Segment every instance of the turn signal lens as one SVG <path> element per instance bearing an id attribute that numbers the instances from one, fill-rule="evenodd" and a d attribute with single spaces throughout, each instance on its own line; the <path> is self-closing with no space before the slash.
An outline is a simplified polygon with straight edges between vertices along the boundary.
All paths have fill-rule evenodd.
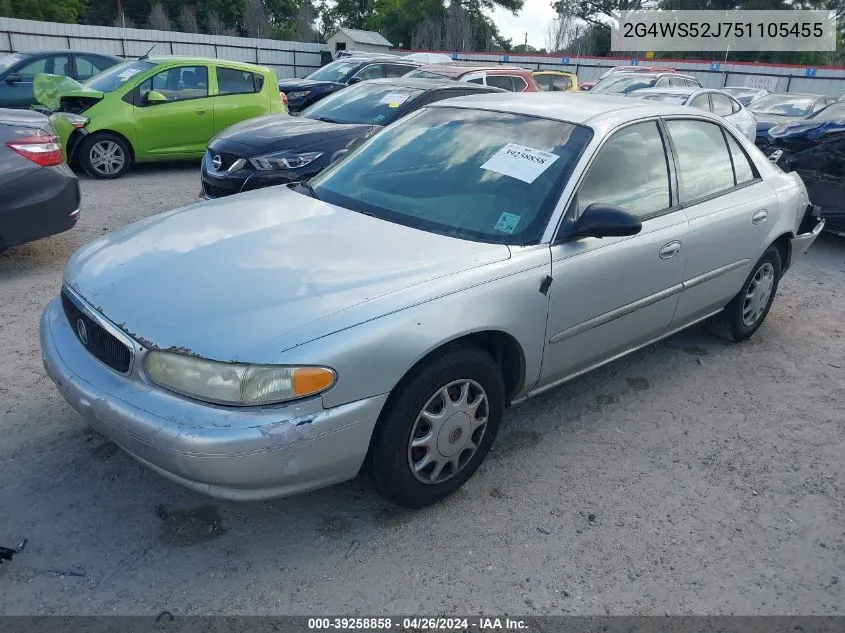
<path id="1" fill-rule="evenodd" d="M 304 367 L 295 369 L 293 379 L 293 390 L 297 397 L 305 396 L 314 393 L 320 392 L 330 387 L 334 383 L 335 377 L 334 372 L 326 368 L 316 367 Z"/>

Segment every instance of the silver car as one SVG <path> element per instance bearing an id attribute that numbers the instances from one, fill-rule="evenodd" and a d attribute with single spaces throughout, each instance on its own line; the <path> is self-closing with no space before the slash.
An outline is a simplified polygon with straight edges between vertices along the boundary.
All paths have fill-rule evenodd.
<path id="1" fill-rule="evenodd" d="M 442 499 L 469 478 L 489 452 L 506 408 L 700 321 L 724 338 L 740 342 L 758 330 L 773 302 L 781 275 L 804 253 L 823 227 L 798 176 L 783 172 L 718 116 L 694 109 L 618 97 L 547 93 L 464 97 L 431 105 L 377 134 L 306 185 L 264 189 L 159 214 L 95 240 L 78 251 L 67 264 L 62 292 L 44 310 L 40 332 L 45 368 L 66 399 L 94 426 L 148 467 L 192 489 L 223 498 L 252 499 L 293 494 L 348 480 L 365 468 L 387 500 L 416 508 Z"/>
<path id="2" fill-rule="evenodd" d="M 753 142 L 756 137 L 756 120 L 752 113 L 741 104 L 736 98 L 720 90 L 689 87 L 691 88 L 656 88 L 636 90 L 626 95 L 631 98 L 638 98 L 667 103 L 689 106 L 712 112 L 732 124 Z"/>

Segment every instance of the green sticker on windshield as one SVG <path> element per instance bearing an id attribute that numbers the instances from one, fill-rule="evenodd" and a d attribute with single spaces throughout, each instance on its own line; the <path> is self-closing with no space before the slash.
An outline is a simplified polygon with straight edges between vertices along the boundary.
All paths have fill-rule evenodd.
<path id="1" fill-rule="evenodd" d="M 507 212 L 503 212 L 500 217 L 494 228 L 496 230 L 510 234 L 513 234 L 519 221 L 521 219 L 519 215 L 512 214 Z"/>

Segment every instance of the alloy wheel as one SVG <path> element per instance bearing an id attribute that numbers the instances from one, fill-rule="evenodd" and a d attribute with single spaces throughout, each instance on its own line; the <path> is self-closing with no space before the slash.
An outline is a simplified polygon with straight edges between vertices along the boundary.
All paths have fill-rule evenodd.
<path id="1" fill-rule="evenodd" d="M 118 143 L 110 140 L 97 141 L 92 145 L 89 154 L 89 161 L 92 167 L 97 173 L 108 176 L 118 173 L 123 167 L 126 161 L 125 152 Z"/>
<path id="2" fill-rule="evenodd" d="M 757 269 L 746 292 L 743 303 L 742 316 L 743 324 L 747 327 L 753 327 L 764 314 L 773 289 L 775 278 L 774 268 L 771 263 L 766 262 Z"/>

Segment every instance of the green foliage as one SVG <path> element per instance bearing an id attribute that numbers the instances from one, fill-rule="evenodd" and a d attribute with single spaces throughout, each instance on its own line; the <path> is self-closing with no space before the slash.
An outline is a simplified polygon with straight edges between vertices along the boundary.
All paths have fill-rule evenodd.
<path id="1" fill-rule="evenodd" d="M 68 23 L 76 23 L 86 7 L 86 0 L 8 0 L 0 4 L 3 16 L 18 18 Z"/>

